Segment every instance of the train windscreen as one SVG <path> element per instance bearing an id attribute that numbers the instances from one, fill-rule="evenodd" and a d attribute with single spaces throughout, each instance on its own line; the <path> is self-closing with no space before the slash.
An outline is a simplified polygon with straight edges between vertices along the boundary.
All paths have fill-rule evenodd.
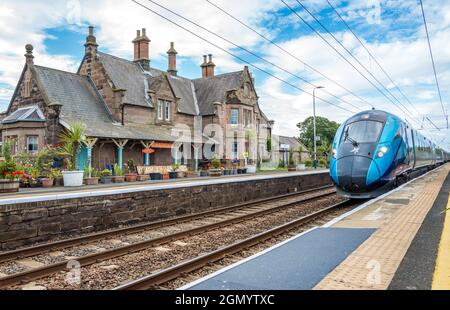
<path id="1" fill-rule="evenodd" d="M 342 136 L 342 142 L 346 142 L 355 144 L 366 143 L 377 143 L 380 136 L 383 128 L 383 123 L 376 121 L 364 120 L 366 121 L 360 121 L 352 123 L 347 125 Z"/>

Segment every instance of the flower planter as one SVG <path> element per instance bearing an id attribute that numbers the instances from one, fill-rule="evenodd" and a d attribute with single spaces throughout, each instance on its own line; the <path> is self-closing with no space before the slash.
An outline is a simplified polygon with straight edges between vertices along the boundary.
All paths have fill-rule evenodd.
<path id="1" fill-rule="evenodd" d="M 34 180 L 30 182 L 30 187 L 33 188 L 38 188 L 42 187 L 42 184 L 40 180 Z"/>
<path id="2" fill-rule="evenodd" d="M 297 169 L 298 171 L 302 171 L 306 170 L 306 165 L 304 164 L 299 164 L 298 166 L 297 164 Z"/>
<path id="3" fill-rule="evenodd" d="M 84 171 L 63 171 L 64 186 L 67 187 L 79 187 L 83 185 L 83 181 Z"/>
<path id="4" fill-rule="evenodd" d="M 214 177 L 218 177 L 222 176 L 222 172 L 221 169 L 210 169 L 209 172 L 209 176 Z"/>
<path id="5" fill-rule="evenodd" d="M 150 173 L 150 179 L 153 180 L 162 180 L 163 178 L 161 173 Z"/>
<path id="6" fill-rule="evenodd" d="M 297 171 L 297 168 L 294 166 L 288 166 L 288 171 L 291 172 Z"/>
<path id="7" fill-rule="evenodd" d="M 200 173 L 200 177 L 207 177 L 208 175 L 208 171 L 201 171 Z"/>
<path id="8" fill-rule="evenodd" d="M 19 190 L 20 185 L 20 181 L 2 180 L 0 180 L 0 193 L 11 193 L 18 192 Z"/>
<path id="9" fill-rule="evenodd" d="M 125 177 L 123 176 L 113 176 L 112 178 L 114 183 L 124 183 L 125 181 Z"/>
<path id="10" fill-rule="evenodd" d="M 137 180 L 137 175 L 135 174 L 126 174 L 125 177 L 126 182 L 136 182 Z"/>
<path id="11" fill-rule="evenodd" d="M 170 178 L 169 173 L 165 173 L 167 174 L 162 174 L 162 180 L 169 180 Z"/>
<path id="12" fill-rule="evenodd" d="M 181 171 L 180 170 L 177 174 L 177 177 L 180 178 L 185 178 L 186 174 L 185 172 Z"/>
<path id="13" fill-rule="evenodd" d="M 63 177 L 58 177 L 54 179 L 54 186 L 62 186 L 64 185 L 64 181 Z"/>
<path id="14" fill-rule="evenodd" d="M 99 183 L 99 178 L 85 178 L 84 180 L 84 184 L 87 185 L 98 185 Z"/>
<path id="15" fill-rule="evenodd" d="M 169 179 L 177 179 L 178 177 L 178 172 L 169 172 Z"/>
<path id="16" fill-rule="evenodd" d="M 246 167 L 247 171 L 246 173 L 251 174 L 256 174 L 257 170 L 257 169 L 256 165 L 250 165 Z"/>
<path id="17" fill-rule="evenodd" d="M 150 176 L 148 175 L 137 175 L 137 180 L 138 182 L 142 182 L 150 180 Z"/>
<path id="18" fill-rule="evenodd" d="M 112 182 L 112 176 L 102 176 L 101 179 L 101 183 L 104 184 L 111 184 Z"/>
<path id="19" fill-rule="evenodd" d="M 42 185 L 42 187 L 46 188 L 50 188 L 53 187 L 54 183 L 54 180 L 50 178 L 43 178 L 41 179 Z"/>

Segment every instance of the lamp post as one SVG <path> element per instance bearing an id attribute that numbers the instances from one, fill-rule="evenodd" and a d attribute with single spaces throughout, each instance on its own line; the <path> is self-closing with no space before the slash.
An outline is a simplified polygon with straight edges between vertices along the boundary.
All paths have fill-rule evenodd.
<path id="1" fill-rule="evenodd" d="M 313 138 L 314 142 L 314 169 L 317 169 L 318 164 L 317 159 L 317 139 L 316 120 L 316 106 L 315 91 L 318 89 L 322 89 L 325 87 L 321 86 L 318 86 L 314 88 L 313 93 L 313 118 L 314 136 Z"/>

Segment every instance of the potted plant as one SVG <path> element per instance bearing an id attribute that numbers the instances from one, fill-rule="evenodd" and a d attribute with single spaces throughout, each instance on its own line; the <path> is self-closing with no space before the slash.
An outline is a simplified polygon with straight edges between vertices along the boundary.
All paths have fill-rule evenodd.
<path id="1" fill-rule="evenodd" d="M 161 173 L 162 175 L 162 180 L 169 180 L 170 178 L 169 173 L 167 168 L 163 168 Z"/>
<path id="2" fill-rule="evenodd" d="M 174 179 L 178 178 L 178 170 L 180 166 L 179 164 L 172 164 L 172 171 L 169 172 L 169 177 L 170 179 Z"/>
<path id="3" fill-rule="evenodd" d="M 162 174 L 158 172 L 153 172 L 155 173 L 150 173 L 150 179 L 153 180 L 163 180 L 163 176 Z"/>
<path id="4" fill-rule="evenodd" d="M 292 148 L 290 148 L 289 153 L 288 170 L 289 171 L 295 171 L 297 170 L 295 165 L 294 156 L 294 152 Z"/>
<path id="5" fill-rule="evenodd" d="M 18 167 L 13 158 L 12 157 L 11 150 L 10 145 L 11 147 L 10 141 L 4 141 L 2 148 L 2 155 L 5 160 L 0 162 L 0 193 L 18 192 L 20 187 L 20 180 L 24 175 L 19 176 L 17 171 Z"/>
<path id="6" fill-rule="evenodd" d="M 51 176 L 54 181 L 54 186 L 62 186 L 64 185 L 62 172 L 61 170 L 56 168 L 52 168 L 50 174 L 51 172 Z"/>
<path id="7" fill-rule="evenodd" d="M 306 166 L 303 162 L 302 160 L 303 148 L 302 146 L 299 146 L 299 151 L 298 149 L 299 155 L 299 162 L 298 160 L 299 164 L 297 166 L 297 170 L 302 171 L 306 170 Z"/>
<path id="8" fill-rule="evenodd" d="M 115 164 L 114 167 L 114 175 L 112 179 L 114 183 L 124 183 L 125 181 L 125 177 L 123 176 L 123 172 L 121 168 L 117 165 L 119 164 Z"/>
<path id="9" fill-rule="evenodd" d="M 84 171 L 80 171 L 76 170 L 77 156 L 81 146 L 86 140 L 85 131 L 86 129 L 84 124 L 79 122 L 75 122 L 69 126 L 69 128 L 61 133 L 60 137 L 62 144 L 60 151 L 60 154 L 66 157 L 67 170 L 63 172 L 64 186 L 69 187 L 75 187 L 83 185 L 83 181 Z"/>
<path id="10" fill-rule="evenodd" d="M 136 182 L 137 180 L 137 176 L 135 164 L 133 159 L 129 159 L 127 162 L 127 168 L 128 172 L 125 174 L 125 178 L 126 182 Z"/>
<path id="11" fill-rule="evenodd" d="M 98 173 L 91 167 L 86 166 L 84 170 L 84 184 L 87 185 L 98 185 L 99 183 L 99 178 L 97 177 Z"/>
<path id="12" fill-rule="evenodd" d="M 101 183 L 104 184 L 111 184 L 112 182 L 112 173 L 109 169 L 105 169 L 100 172 L 101 178 Z"/>
<path id="13" fill-rule="evenodd" d="M 145 175 L 146 169 L 146 167 L 140 167 L 136 170 L 138 170 L 137 181 L 141 182 L 146 181 L 148 181 L 150 179 L 150 175 L 146 174 Z"/>
<path id="14" fill-rule="evenodd" d="M 211 162 L 211 164 L 209 170 L 209 176 L 218 177 L 222 175 L 222 170 L 220 166 L 220 161 L 217 157 L 215 154 Z"/>
<path id="15" fill-rule="evenodd" d="M 46 188 L 50 188 L 53 187 L 54 183 L 54 181 L 51 175 L 50 171 L 41 173 L 41 176 L 40 181 L 42 185 L 42 187 Z"/>

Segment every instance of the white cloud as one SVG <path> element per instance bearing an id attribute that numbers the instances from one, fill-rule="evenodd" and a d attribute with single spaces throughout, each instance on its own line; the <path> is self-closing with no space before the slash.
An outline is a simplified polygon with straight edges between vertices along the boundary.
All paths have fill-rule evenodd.
<path id="1" fill-rule="evenodd" d="M 71 55 L 49 55 L 43 40 L 51 38 L 45 29 L 64 26 L 85 33 L 87 24 L 95 25 L 97 39 L 101 49 L 107 49 L 118 56 L 132 58 L 132 43 L 137 29 L 146 28 L 149 36 L 152 40 L 151 49 L 152 59 L 165 59 L 169 42 L 174 40 L 182 61 L 192 60 L 200 62 L 202 54 L 213 53 L 219 72 L 234 71 L 243 68 L 234 58 L 189 34 L 130 1 L 120 0 L 77 1 L 17 0 L 1 0 L 0 6 L 0 84 L 9 85 L 0 92 L 0 100 L 7 100 L 20 74 L 24 61 L 24 45 L 29 42 L 35 46 L 36 63 L 74 72 L 79 64 Z M 429 113 L 440 115 L 440 103 L 437 99 L 432 70 L 419 7 L 415 0 L 400 1 L 392 0 L 381 0 L 382 16 L 381 25 L 368 25 L 365 17 L 370 9 L 366 0 L 342 1 L 331 1 L 353 26 L 361 39 L 369 39 L 366 45 L 423 115 Z M 291 32 L 285 41 L 278 43 L 314 67 L 363 97 L 380 108 L 403 115 L 374 90 L 372 86 L 315 35 L 303 35 L 301 31 L 306 28 L 293 14 L 283 17 L 278 10 L 284 6 L 279 0 L 264 1 L 252 0 L 240 1 L 212 0 L 244 22 L 273 38 L 288 27 Z M 323 86 L 330 92 L 363 108 L 369 108 L 332 83 L 307 69 L 297 61 L 286 55 L 231 19 L 203 0 L 182 1 L 155 0 L 160 3 L 237 43 L 259 53 L 281 67 Z M 312 114 L 312 100 L 310 96 L 289 88 L 274 78 L 257 81 L 261 105 L 266 114 L 276 121 L 276 133 L 294 136 L 297 132 L 295 124 Z M 425 5 L 436 62 L 445 101 L 450 100 L 447 88 L 450 81 L 450 49 L 448 45 L 450 34 L 450 0 L 442 1 L 426 1 Z M 351 34 L 345 30 L 334 34 L 403 102 L 402 98 Z M 230 44 L 220 40 L 163 10 L 146 0 L 137 0 L 147 6 L 227 49 L 233 48 Z M 343 122 L 349 115 L 318 100 L 318 114 Z M 261 67 L 272 70 L 279 76 L 309 91 L 313 88 L 290 77 L 285 73 L 260 63 Z M 303 3 L 315 13 L 326 8 L 326 1 L 312 0 Z M 321 90 L 317 95 L 329 101 L 335 100 Z M 329 12 L 320 19 L 335 17 Z M 262 21 L 266 22 L 268 29 L 261 26 Z M 382 39 L 373 40 L 373 33 Z"/>

